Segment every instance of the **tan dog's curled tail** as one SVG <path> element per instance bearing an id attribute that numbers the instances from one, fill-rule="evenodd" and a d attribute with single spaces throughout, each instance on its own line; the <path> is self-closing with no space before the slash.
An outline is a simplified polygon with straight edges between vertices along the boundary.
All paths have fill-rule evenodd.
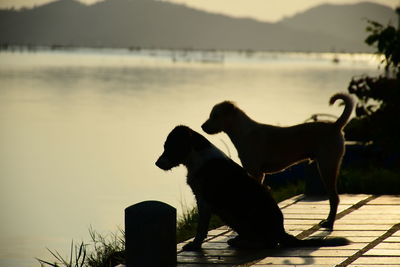
<path id="1" fill-rule="evenodd" d="M 343 112 L 340 117 L 339 117 L 335 123 L 335 124 L 340 130 L 344 128 L 344 127 L 347 123 L 350 117 L 354 107 L 354 103 L 353 100 L 350 95 L 343 93 L 340 93 L 333 95 L 330 99 L 329 103 L 330 105 L 334 104 L 336 100 L 340 99 L 344 101 L 345 107 Z"/>

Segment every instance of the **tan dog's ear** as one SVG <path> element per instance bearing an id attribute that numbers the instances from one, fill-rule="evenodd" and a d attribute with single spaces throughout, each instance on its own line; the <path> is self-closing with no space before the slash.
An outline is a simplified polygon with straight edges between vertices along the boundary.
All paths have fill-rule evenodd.
<path id="1" fill-rule="evenodd" d="M 223 113 L 228 114 L 234 112 L 236 110 L 236 106 L 234 102 L 230 101 L 225 101 L 221 103 L 221 105 Z"/>

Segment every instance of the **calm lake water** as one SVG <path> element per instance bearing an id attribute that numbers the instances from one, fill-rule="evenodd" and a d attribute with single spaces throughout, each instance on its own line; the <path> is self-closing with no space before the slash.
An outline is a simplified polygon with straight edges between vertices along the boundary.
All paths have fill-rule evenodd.
<path id="1" fill-rule="evenodd" d="M 71 241 L 90 241 L 87 229 L 91 226 L 100 233 L 107 234 L 123 227 L 123 211 L 127 206 L 145 200 L 160 200 L 176 207 L 180 213 L 183 208 L 195 205 L 190 190 L 185 184 L 185 169 L 181 167 L 169 172 L 162 172 L 153 163 L 161 153 L 164 140 L 171 129 L 178 124 L 185 124 L 200 132 L 200 126 L 208 116 L 213 105 L 224 100 L 233 100 L 253 118 L 266 123 L 288 125 L 302 122 L 315 113 L 341 114 L 342 108 L 337 104 L 331 108 L 328 104 L 329 97 L 336 92 L 346 91 L 351 77 L 365 74 L 377 74 L 378 59 L 372 55 L 338 55 L 340 62 L 334 65 L 332 54 L 229 53 L 211 54 L 160 51 L 84 50 L 66 51 L 0 52 L 0 205 L 1 209 L 0 246 L 0 266 L 40 266 L 34 258 L 52 259 L 46 248 L 54 249 L 67 257 Z M 221 134 L 207 137 L 215 144 L 237 160 L 236 152 L 226 135 Z M 219 61 L 212 63 L 204 63 L 200 61 Z"/>

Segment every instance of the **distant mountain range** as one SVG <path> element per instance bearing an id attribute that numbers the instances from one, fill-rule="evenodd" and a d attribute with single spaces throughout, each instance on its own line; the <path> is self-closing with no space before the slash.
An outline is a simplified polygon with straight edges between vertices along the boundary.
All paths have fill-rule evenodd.
<path id="1" fill-rule="evenodd" d="M 363 52 L 372 51 L 363 43 L 366 36 L 366 18 L 386 24 L 390 21 L 397 26 L 397 17 L 394 10 L 388 7 L 368 2 L 349 5 L 321 5 L 275 23 L 270 23 L 244 18 L 237 18 L 211 13 L 164 1 L 148 0 L 107 0 L 88 6 L 74 0 L 61 0 L 30 9 L 14 10 L 0 10 L 0 44 L 4 46 L 9 45 L 79 46 L 90 47 L 189 49 L 250 50 L 324 52 L 330 51 Z"/>

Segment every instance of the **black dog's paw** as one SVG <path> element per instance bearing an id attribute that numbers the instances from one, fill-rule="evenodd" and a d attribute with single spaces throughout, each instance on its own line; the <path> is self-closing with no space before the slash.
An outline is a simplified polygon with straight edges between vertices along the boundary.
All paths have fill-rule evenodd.
<path id="1" fill-rule="evenodd" d="M 333 230 L 333 227 L 334 223 L 327 220 L 323 220 L 318 224 L 323 228 L 325 228 L 329 230 Z"/>
<path id="2" fill-rule="evenodd" d="M 187 244 L 183 246 L 182 250 L 185 251 L 196 251 L 201 250 L 201 242 L 200 244 L 195 242 L 191 242 L 187 243 Z"/>

